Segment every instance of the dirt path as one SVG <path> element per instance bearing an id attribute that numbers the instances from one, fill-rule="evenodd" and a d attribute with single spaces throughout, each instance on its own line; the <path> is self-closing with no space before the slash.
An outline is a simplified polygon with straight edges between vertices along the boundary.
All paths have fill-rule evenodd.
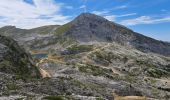
<path id="1" fill-rule="evenodd" d="M 54 62 L 55 63 L 66 64 L 66 61 L 65 63 L 61 57 L 53 56 L 48 56 L 48 60 Z"/>
<path id="2" fill-rule="evenodd" d="M 41 68 L 39 68 L 41 74 L 43 78 L 50 77 L 52 77 L 47 71 Z"/>
<path id="3" fill-rule="evenodd" d="M 48 72 L 40 67 L 40 64 L 44 62 L 45 59 L 46 61 L 46 58 L 42 59 L 35 65 L 38 66 L 40 72 L 43 78 L 50 77 L 52 77 L 49 72 Z"/>
<path id="4" fill-rule="evenodd" d="M 114 93 L 113 92 L 114 100 L 157 100 L 159 99 L 149 98 L 142 96 L 119 96 Z"/>
<path id="5" fill-rule="evenodd" d="M 37 66 L 38 66 L 41 74 L 43 78 L 50 77 L 52 77 L 52 75 L 47 71 L 43 69 L 42 69 L 40 64 L 46 62 L 47 61 L 51 61 L 58 64 L 58 63 L 62 64 L 66 64 L 67 63 L 63 61 L 61 57 L 53 56 L 48 56 L 48 58 L 44 58 L 39 61 L 36 65 Z"/>

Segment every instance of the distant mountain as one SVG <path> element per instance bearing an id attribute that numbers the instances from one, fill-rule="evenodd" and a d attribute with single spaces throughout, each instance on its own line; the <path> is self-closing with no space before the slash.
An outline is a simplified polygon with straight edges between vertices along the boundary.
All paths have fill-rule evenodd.
<path id="1" fill-rule="evenodd" d="M 104 18 L 93 14 L 87 13 L 83 13 L 76 18 L 72 21 L 66 24 L 61 26 L 57 25 L 46 26 L 32 29 L 28 30 L 23 29 L 19 29 L 13 26 L 8 26 L 1 28 L 0 29 L 0 33 L 1 35 L 10 36 L 16 40 L 21 44 L 27 45 L 29 48 L 33 49 L 37 49 L 44 48 L 48 46 L 57 44 L 66 43 L 66 41 L 69 43 L 74 42 L 72 43 L 79 42 L 90 42 L 94 41 L 101 42 L 115 42 L 119 43 L 123 45 L 128 45 L 133 47 L 144 52 L 151 52 L 160 54 L 165 55 L 170 55 L 170 43 L 156 40 L 146 36 L 142 35 L 131 30 L 127 28 L 126 27 L 113 22 L 111 22 Z"/>
<path id="2" fill-rule="evenodd" d="M 28 35 L 29 36 L 34 35 L 35 36 L 41 34 L 52 34 L 53 30 L 58 29 L 56 28 L 60 26 L 58 25 L 50 25 L 48 26 L 44 26 L 36 28 L 30 29 L 21 29 L 17 28 L 14 26 L 5 26 L 1 28 L 0 27 L 0 31 L 1 35 L 5 35 L 12 36 L 15 38 L 23 37 Z"/>
<path id="3" fill-rule="evenodd" d="M 58 25 L 48 25 L 50 26 L 45 26 L 32 29 L 21 29 L 17 28 L 14 26 L 7 26 L 0 28 L 0 35 L 8 36 L 11 37 L 18 42 L 21 46 L 25 46 L 25 48 L 34 49 L 43 47 L 47 45 L 49 45 L 55 43 L 56 43 L 55 38 L 57 38 L 53 35 L 54 30 L 55 30 L 60 26 Z"/>
<path id="4" fill-rule="evenodd" d="M 86 42 L 95 41 L 102 42 L 100 41 L 110 42 L 114 42 L 112 41 L 119 43 L 123 45 L 129 45 L 134 47 L 139 50 L 146 52 L 151 52 L 166 55 L 170 55 L 170 43 L 165 42 L 156 40 L 145 36 L 135 32 L 121 25 L 111 22 L 107 20 L 102 17 L 93 14 L 87 13 L 83 13 L 74 20 L 67 24 L 59 27 L 56 31 L 57 31 L 57 33 L 60 28 L 65 29 L 63 32 L 66 36 L 71 37 L 74 39 L 75 39 L 80 42 Z M 60 30 L 59 32 L 61 32 Z"/>

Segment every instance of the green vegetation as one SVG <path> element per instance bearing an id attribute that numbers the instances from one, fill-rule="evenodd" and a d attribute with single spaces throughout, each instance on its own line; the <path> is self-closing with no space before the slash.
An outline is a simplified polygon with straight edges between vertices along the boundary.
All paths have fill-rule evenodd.
<path id="1" fill-rule="evenodd" d="M 167 95 L 165 96 L 166 100 L 168 100 L 170 97 L 170 95 Z"/>
<path id="2" fill-rule="evenodd" d="M 93 50 L 93 45 L 72 45 L 71 47 L 67 48 L 68 53 L 71 54 L 75 54 L 79 53 L 86 52 Z"/>
<path id="3" fill-rule="evenodd" d="M 155 84 L 157 81 L 158 80 L 152 79 L 150 79 L 151 84 Z"/>
<path id="4" fill-rule="evenodd" d="M 165 66 L 164 69 L 165 70 L 168 72 L 170 72 L 170 64 L 169 64 Z"/>
<path id="5" fill-rule="evenodd" d="M 68 24 L 63 25 L 57 28 L 56 33 L 56 35 L 61 35 L 66 32 L 71 28 L 71 24 L 68 23 Z"/>
<path id="6" fill-rule="evenodd" d="M 11 67 L 12 67 L 12 65 L 10 61 L 5 60 L 1 62 L 0 63 L 0 71 L 5 72 L 6 72 L 6 70 Z"/>
<path id="7" fill-rule="evenodd" d="M 153 89 L 151 90 L 154 95 L 158 95 L 159 94 L 159 90 L 155 88 L 151 88 Z"/>
<path id="8" fill-rule="evenodd" d="M 96 100 L 105 100 L 101 98 L 100 98 L 96 98 Z"/>
<path id="9" fill-rule="evenodd" d="M 121 59 L 118 55 L 114 55 L 112 52 L 102 51 L 98 51 L 94 52 L 94 54 L 92 56 L 96 62 L 101 64 L 105 66 L 108 66 L 111 62 L 112 64 L 112 60 L 120 60 Z M 123 59 L 122 60 L 123 62 Z"/>
<path id="10" fill-rule="evenodd" d="M 136 62 L 138 65 L 142 65 L 148 68 L 149 67 L 154 67 L 154 65 L 150 64 L 149 61 L 145 61 L 144 59 L 144 61 L 140 60 L 136 60 Z"/>
<path id="11" fill-rule="evenodd" d="M 28 69 L 26 64 L 28 63 L 24 60 L 26 59 L 21 59 L 21 61 L 20 62 L 16 62 L 15 65 L 11 62 L 15 62 L 13 61 L 5 60 L 1 62 L 0 63 L 0 71 L 2 72 L 9 73 L 13 74 L 14 73 L 23 77 L 27 77 L 27 75 L 30 76 L 30 73 L 29 75 L 24 73 L 28 73 L 29 71 L 29 69 Z"/>
<path id="12" fill-rule="evenodd" d="M 71 37 L 59 37 L 61 38 L 56 41 L 64 47 L 66 47 L 72 44 L 76 43 L 76 40 Z"/>
<path id="13" fill-rule="evenodd" d="M 126 81 L 130 83 L 136 83 L 136 80 L 134 76 L 127 75 L 121 79 L 125 81 Z"/>
<path id="14" fill-rule="evenodd" d="M 88 65 L 81 66 L 83 65 L 78 65 L 79 70 L 82 72 L 96 76 L 103 76 L 108 78 L 113 79 L 112 73 L 113 74 L 112 70 L 110 69 L 100 68 L 102 67 L 86 64 Z"/>
<path id="15" fill-rule="evenodd" d="M 36 33 L 46 35 L 44 34 L 48 34 L 54 31 L 52 30 L 55 29 L 55 28 L 60 26 L 56 25 L 50 25 L 48 26 L 44 26 L 32 29 L 25 31 L 26 32 Z"/>
<path id="16" fill-rule="evenodd" d="M 61 96 L 47 96 L 42 99 L 53 100 L 66 100 Z"/>
<path id="17" fill-rule="evenodd" d="M 10 90 L 17 90 L 18 88 L 18 86 L 17 85 L 13 83 L 10 83 L 6 85 L 9 91 Z"/>
<path id="18" fill-rule="evenodd" d="M 103 61 L 104 60 L 105 61 L 109 61 L 107 62 L 111 63 L 111 61 L 114 57 L 114 56 L 110 51 L 109 53 L 102 51 L 97 51 L 96 53 L 95 51 L 96 58 Z"/>
<path id="19" fill-rule="evenodd" d="M 3 57 L 3 54 L 0 62 L 0 72 L 4 72 L 5 73 L 19 75 L 23 77 L 28 77 L 26 78 L 34 76 L 35 77 L 40 77 L 40 74 L 37 67 L 36 67 L 31 63 L 32 61 L 31 62 L 31 57 L 26 53 L 24 49 L 19 46 L 15 41 L 8 37 L 8 38 L 0 36 L 0 40 L 1 44 L 5 45 L 6 46 L 7 46 L 6 50 L 4 51 L 6 51 Z"/>
<path id="20" fill-rule="evenodd" d="M 80 87 L 85 87 L 86 85 L 80 81 L 72 78 L 73 77 L 61 77 L 60 80 L 60 84 L 64 84 L 65 81 L 69 81 L 73 83 L 72 85 L 74 85 Z M 68 93 L 67 92 L 67 94 L 68 94 Z"/>
<path id="21" fill-rule="evenodd" d="M 51 100 L 76 100 L 74 99 L 73 98 L 69 96 L 60 95 L 58 96 L 47 96 L 42 99 Z"/>
<path id="22" fill-rule="evenodd" d="M 37 67 L 35 66 L 31 68 L 33 69 L 29 69 L 27 63 L 28 65 L 29 60 L 28 62 L 27 60 L 23 58 L 23 60 L 21 57 L 21 60 L 17 62 L 4 60 L 5 61 L 0 62 L 0 72 L 3 72 L 17 75 L 17 79 L 28 79 L 32 78 L 31 74 L 33 73 L 30 71 L 34 70 L 35 74 L 37 74 L 36 78 L 40 78 L 40 73 Z"/>
<path id="23" fill-rule="evenodd" d="M 147 73 L 150 77 L 159 78 L 165 75 L 169 75 L 168 74 L 165 70 L 154 68 L 149 68 L 147 71 Z"/>
<path id="24" fill-rule="evenodd" d="M 136 61 L 138 65 L 143 66 L 144 71 L 148 72 L 146 74 L 150 77 L 158 78 L 163 77 L 169 75 L 170 75 L 169 68 L 170 67 L 165 66 L 161 68 L 157 68 L 159 67 L 153 64 L 149 62 L 151 61 L 146 61 L 136 60 Z"/>
<path id="25" fill-rule="evenodd" d="M 125 35 L 128 34 L 132 33 L 129 31 L 131 30 L 129 30 L 125 28 L 119 28 L 119 32 Z"/>
<path id="26" fill-rule="evenodd" d="M 16 98 L 18 99 L 14 99 L 17 100 L 26 100 L 23 98 Z M 27 99 L 30 100 L 32 99 Z"/>

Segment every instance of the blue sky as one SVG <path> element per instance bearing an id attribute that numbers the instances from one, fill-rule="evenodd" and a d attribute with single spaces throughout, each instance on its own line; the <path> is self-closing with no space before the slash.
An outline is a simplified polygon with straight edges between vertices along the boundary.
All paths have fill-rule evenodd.
<path id="1" fill-rule="evenodd" d="M 102 16 L 108 19 L 108 20 L 116 22 L 132 29 L 135 31 L 154 38 L 160 40 L 166 41 L 170 41 L 170 0 L 1 0 L 0 3 L 0 27 L 8 25 L 13 25 L 20 28 L 25 28 L 27 29 L 41 26 L 46 25 L 64 24 L 70 21 L 83 12 L 87 12 L 94 13 L 98 15 Z"/>

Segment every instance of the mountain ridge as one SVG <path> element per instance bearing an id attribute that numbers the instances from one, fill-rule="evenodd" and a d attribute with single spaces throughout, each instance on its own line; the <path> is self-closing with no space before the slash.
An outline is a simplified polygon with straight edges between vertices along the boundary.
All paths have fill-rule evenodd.
<path id="1" fill-rule="evenodd" d="M 134 47 L 139 50 L 141 50 L 144 52 L 150 52 L 157 53 L 165 55 L 170 55 L 170 44 L 166 42 L 161 41 L 151 38 L 135 32 L 130 29 L 129 29 L 126 27 L 115 23 L 94 14 L 86 13 L 84 13 L 80 15 L 68 24 L 71 24 L 72 26 L 73 27 L 69 29 L 71 30 L 66 31 L 65 34 L 71 37 L 75 38 L 80 41 L 86 41 L 100 40 L 97 42 L 103 41 L 110 42 L 114 41 L 124 45 L 130 45 Z M 165 52 L 167 53 L 164 53 Z"/>
<path id="2" fill-rule="evenodd" d="M 57 25 L 47 26 L 40 27 L 28 30 L 20 29 L 13 26 L 8 27 L 4 27 L 5 29 L 9 28 L 9 31 L 3 31 L 3 28 L 0 28 L 0 33 L 1 35 L 10 36 L 21 43 L 22 44 L 27 44 L 28 47 L 34 49 L 34 48 L 41 49 L 39 48 L 44 48 L 49 45 L 62 44 L 59 42 L 67 41 L 71 43 L 70 41 L 74 42 L 72 43 L 79 42 L 91 42 L 95 41 L 100 42 L 115 42 L 119 43 L 123 45 L 131 46 L 141 51 L 146 52 L 151 52 L 160 54 L 168 56 L 170 56 L 170 43 L 154 39 L 150 37 L 142 35 L 142 34 L 134 32 L 134 31 L 124 26 L 110 21 L 100 16 L 94 14 L 88 13 L 83 13 L 70 22 L 61 26 Z"/>

